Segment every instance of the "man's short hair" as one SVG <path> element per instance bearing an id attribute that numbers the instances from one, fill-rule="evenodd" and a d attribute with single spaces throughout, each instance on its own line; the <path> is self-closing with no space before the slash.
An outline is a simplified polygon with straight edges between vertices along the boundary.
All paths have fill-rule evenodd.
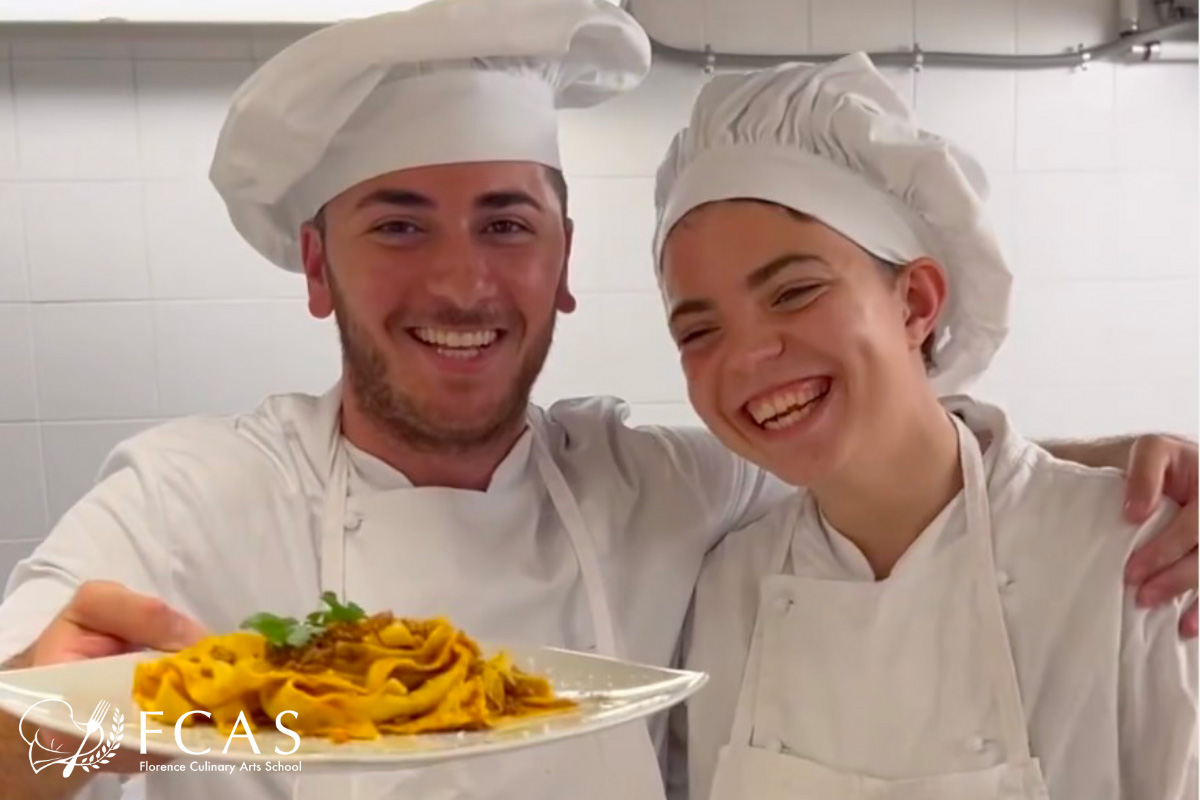
<path id="1" fill-rule="evenodd" d="M 544 166 L 545 173 L 553 191 L 559 201 L 564 222 L 569 216 L 568 209 L 568 189 L 564 173 L 561 169 L 548 166 Z M 312 222 L 323 239 L 325 234 L 326 226 L 324 215 L 325 209 L 323 205 L 312 218 Z"/>

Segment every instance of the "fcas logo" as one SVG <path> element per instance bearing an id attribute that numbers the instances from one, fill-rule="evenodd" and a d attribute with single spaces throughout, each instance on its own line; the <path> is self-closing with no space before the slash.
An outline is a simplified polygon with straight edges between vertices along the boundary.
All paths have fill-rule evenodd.
<path id="1" fill-rule="evenodd" d="M 63 765 L 63 777 L 69 777 L 76 768 L 88 772 L 110 762 L 110 756 L 120 747 L 124 732 L 124 718 L 121 712 L 106 701 L 98 702 L 86 722 L 78 721 L 71 706 L 61 699 L 46 699 L 30 706 L 20 720 L 19 730 L 23 741 L 29 745 L 29 761 L 36 774 L 53 765 Z M 44 732 L 26 719 L 34 708 L 52 703 L 63 705 L 72 722 L 83 736 L 78 745 L 55 731 Z"/>

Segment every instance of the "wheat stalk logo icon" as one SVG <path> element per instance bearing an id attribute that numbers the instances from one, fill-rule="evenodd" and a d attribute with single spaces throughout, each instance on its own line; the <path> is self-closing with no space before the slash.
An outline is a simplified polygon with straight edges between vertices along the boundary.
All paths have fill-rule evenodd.
<path id="1" fill-rule="evenodd" d="M 64 764 L 63 777 L 70 776 L 76 767 L 88 772 L 110 762 L 112 756 L 120 746 L 124 733 L 124 714 L 105 700 L 98 702 L 85 724 L 75 721 L 74 711 L 68 703 L 57 698 L 40 701 L 29 707 L 20 720 L 20 731 L 22 738 L 29 746 L 29 761 L 34 772 L 39 773 L 51 765 Z M 26 719 L 34 708 L 49 703 L 57 703 L 64 706 L 74 725 L 83 732 L 82 740 L 72 749 L 67 739 L 45 734 Z M 106 737 L 104 726 L 106 717 L 110 720 Z M 89 746 L 89 742 L 95 734 L 98 738 Z"/>

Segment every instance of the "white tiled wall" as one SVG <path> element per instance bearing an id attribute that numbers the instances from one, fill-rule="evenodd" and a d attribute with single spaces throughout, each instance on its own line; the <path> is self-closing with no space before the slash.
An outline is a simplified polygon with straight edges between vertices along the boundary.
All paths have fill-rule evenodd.
<path id="1" fill-rule="evenodd" d="M 896 2 L 879 2 L 875 0 L 810 0 L 810 37 L 814 51 L 820 53 L 844 52 L 856 49 L 867 51 L 901 50 L 911 48 L 914 42 L 914 9 L 911 0 Z"/>
<path id="2" fill-rule="evenodd" d="M 927 51 L 958 51 L 1009 54 L 1016 53 L 1017 31 L 1017 15 L 1013 0 L 916 0 L 914 8 L 915 23 L 914 28 L 916 41 Z"/>
<path id="3" fill-rule="evenodd" d="M 69 181 L 130 179 L 140 177 L 140 151 L 133 61 L 126 59 L 17 58 L 12 61 L 12 76 L 17 134 L 18 168 L 16 177 L 31 180 L 54 180 Z"/>
<path id="4" fill-rule="evenodd" d="M 1126 67 L 1096 63 L 1083 72 L 1059 71 L 1021 73 L 1017 76 L 1016 141 L 1016 169 L 1025 172 L 1077 171 L 1103 171 L 1114 167 L 1115 101 L 1115 72 Z"/>
<path id="5" fill-rule="evenodd" d="M 204 174 L 226 101 L 240 81 L 295 34 L 285 30 L 96 30 L 73 34 L 0 28 L 0 576 L 88 486 L 101 459 L 118 440 L 171 415 L 245 409 L 269 391 L 321 391 L 336 377 L 339 353 L 332 324 L 307 317 L 300 278 L 269 267 L 235 236 Z M 1013 336 L 979 391 L 1008 405 L 1024 431 L 1037 436 L 1074 436 L 1160 429 L 1197 434 L 1197 345 L 1197 66 L 1093 66 L 1085 72 L 1006 72 L 933 69 L 888 73 L 931 128 L 947 133 L 978 154 L 992 174 L 994 215 L 1018 274 Z M 692 420 L 649 266 L 653 176 L 662 152 L 704 79 L 696 67 L 663 62 L 640 91 L 600 109 L 566 115 L 563 146 L 577 226 L 572 276 L 581 307 L 565 318 L 536 398 L 603 392 L 629 398 L 639 422 L 679 422 Z M 1110 34 L 1115 4 L 1106 0 L 806 0 L 794 23 L 816 53 L 848 47 L 922 47 L 999 52 L 1060 51 Z"/>
<path id="6" fill-rule="evenodd" d="M 26 182 L 20 186 L 24 215 L 26 258 L 30 279 L 30 297 L 35 302 L 130 300 L 147 297 L 150 288 L 141 185 L 134 181 L 58 181 Z"/>

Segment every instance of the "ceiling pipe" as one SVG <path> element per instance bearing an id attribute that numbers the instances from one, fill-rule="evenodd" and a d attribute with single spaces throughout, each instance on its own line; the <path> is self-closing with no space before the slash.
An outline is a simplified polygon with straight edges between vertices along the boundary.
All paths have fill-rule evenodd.
<path id="1" fill-rule="evenodd" d="M 867 54 L 876 65 L 919 69 L 930 66 L 1016 70 L 1031 70 L 1065 68 L 1085 69 L 1090 62 L 1110 60 L 1126 63 L 1134 63 L 1170 60 L 1196 61 L 1197 20 L 1191 19 L 1128 34 L 1088 48 L 1081 46 L 1072 51 L 1056 54 L 1017 55 L 935 51 L 924 51 L 918 46 L 906 51 L 881 51 Z M 719 63 L 722 68 L 739 69 L 755 69 L 792 61 L 817 63 L 837 60 L 847 54 L 808 54 L 753 56 L 715 52 L 708 48 L 703 52 L 677 49 L 654 42 L 655 51 L 664 57 L 694 62 L 712 72 Z M 1182 42 L 1166 41 L 1176 38 L 1188 39 Z"/>

